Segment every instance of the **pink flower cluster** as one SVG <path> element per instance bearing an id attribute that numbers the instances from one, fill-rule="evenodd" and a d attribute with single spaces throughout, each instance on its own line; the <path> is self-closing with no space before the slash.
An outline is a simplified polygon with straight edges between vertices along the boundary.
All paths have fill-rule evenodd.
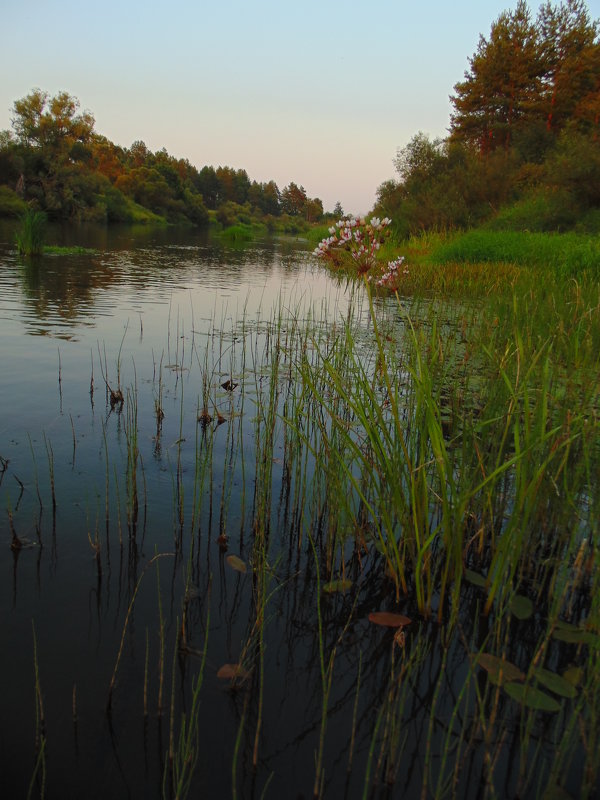
<path id="1" fill-rule="evenodd" d="M 386 217 L 381 220 L 375 216 L 367 222 L 366 218 L 359 217 L 339 220 L 336 225 L 329 228 L 330 236 L 322 240 L 314 251 L 315 256 L 335 261 L 335 251 L 346 250 L 350 252 L 360 274 L 368 272 L 376 263 L 376 255 L 387 233 L 387 228 L 392 221 Z"/>
<path id="2" fill-rule="evenodd" d="M 376 286 L 384 288 L 393 288 L 399 279 L 400 277 L 400 269 L 405 261 L 404 257 L 400 257 L 392 261 L 388 262 L 387 268 L 383 275 L 376 282 Z M 406 277 L 409 273 L 408 268 L 404 267 L 402 270 L 402 275 Z"/>

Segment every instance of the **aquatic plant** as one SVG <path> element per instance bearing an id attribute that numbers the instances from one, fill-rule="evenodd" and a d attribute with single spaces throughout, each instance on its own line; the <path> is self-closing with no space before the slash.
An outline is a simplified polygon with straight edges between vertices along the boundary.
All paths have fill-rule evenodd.
<path id="1" fill-rule="evenodd" d="M 386 267 L 382 266 L 379 253 L 390 233 L 391 220 L 386 217 L 382 219 L 373 216 L 370 220 L 362 217 L 355 218 L 349 217 L 340 220 L 329 228 L 329 235 L 321 240 L 312 253 L 317 257 L 326 261 L 333 267 L 350 266 L 376 288 L 392 291 L 397 291 L 402 283 L 410 274 L 403 255 L 387 261 Z"/>
<path id="2" fill-rule="evenodd" d="M 21 219 L 21 225 L 15 236 L 18 252 L 23 255 L 32 256 L 39 255 L 43 252 L 44 246 L 45 231 L 47 219 L 46 214 L 42 212 L 29 209 L 25 213 Z"/>
<path id="3" fill-rule="evenodd" d="M 52 444 L 33 431 L 32 458 L 22 508 L 8 506 L 19 532 L 27 532 L 38 495 L 52 497 L 56 471 L 60 522 L 67 521 L 69 487 L 61 470 L 67 468 L 74 485 L 86 468 L 86 439 L 93 440 L 97 504 L 106 518 L 106 536 L 92 572 L 90 630 L 103 624 L 110 660 L 93 640 L 94 674 L 108 690 L 109 747 L 131 786 L 143 773 L 144 790 L 182 798 L 204 786 L 221 795 L 243 796 L 275 784 L 275 794 L 284 796 L 292 750 L 296 772 L 292 791 L 324 796 L 360 797 L 385 792 L 406 796 L 541 796 L 555 788 L 591 798 L 598 778 L 600 677 L 598 658 L 599 611 L 597 529 L 600 516 L 598 428 L 599 293 L 597 283 L 526 271 L 484 300 L 470 297 L 471 273 L 463 273 L 465 299 L 396 297 L 374 289 L 380 261 L 354 287 L 343 318 L 327 309 L 302 315 L 277 308 L 230 323 L 226 315 L 185 327 L 178 312 L 167 366 L 129 360 L 129 338 L 118 349 L 116 383 L 125 395 L 121 414 L 107 390 L 102 420 L 88 431 L 75 406 L 52 426 Z M 47 792 L 56 787 L 61 739 L 58 717 L 71 721 L 71 675 L 66 688 L 47 694 L 45 711 L 54 749 L 45 751 Z M 148 524 L 110 553 L 108 529 L 133 524 L 144 471 L 148 472 Z M 78 676 L 77 703 L 92 720 L 93 691 Z M 63 524 L 59 552 L 77 553 L 77 537 Z M 47 688 L 49 639 L 45 632 L 38 654 Z M 40 592 L 46 589 L 45 565 L 52 549 L 40 547 Z M 16 453 L 4 451 L 0 466 L 10 481 Z M 49 462 L 38 477 L 34 446 Z M 39 749 L 34 752 L 38 783 L 45 765 Z M 173 569 L 158 568 L 158 559 L 171 555 Z M 155 560 L 156 580 L 141 580 Z M 81 760 L 89 746 L 81 725 Z M 450 279 L 457 287 L 461 276 L 452 266 Z M 65 358 L 65 402 L 70 395 Z M 91 523 L 90 545 L 100 543 Z M 76 471 L 74 419 L 78 433 Z"/>
<path id="4" fill-rule="evenodd" d="M 374 217 L 368 220 L 362 217 L 355 218 L 350 217 L 339 220 L 336 225 L 329 228 L 330 236 L 322 239 L 315 249 L 314 254 L 319 258 L 326 259 L 331 263 L 339 263 L 341 253 L 349 252 L 359 274 L 364 274 L 370 271 L 377 263 L 377 253 L 389 232 L 388 227 L 392 221 L 386 217 L 381 219 Z"/>

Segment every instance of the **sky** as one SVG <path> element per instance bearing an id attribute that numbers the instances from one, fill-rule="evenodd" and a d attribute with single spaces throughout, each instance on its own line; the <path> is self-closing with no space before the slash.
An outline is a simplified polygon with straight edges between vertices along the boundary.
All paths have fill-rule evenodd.
<path id="1" fill-rule="evenodd" d="M 141 139 L 152 152 L 164 148 L 173 156 L 187 159 L 197 167 L 225 165 L 246 170 L 251 180 L 275 180 L 281 190 L 293 180 L 331 211 L 338 200 L 346 213 L 367 213 L 374 204 L 378 185 L 395 176 L 393 159 L 419 130 L 434 138 L 447 136 L 454 83 L 462 80 L 481 34 L 488 36 L 492 22 L 505 10 L 514 9 L 517 0 L 382 0 L 373 3 L 331 0 L 288 2 L 284 0 L 162 0 L 105 0 L 100 5 L 79 0 L 0 0 L 0 26 L 3 32 L 0 54 L 0 130 L 11 128 L 13 103 L 38 87 L 52 95 L 65 90 L 96 117 L 95 131 L 124 148 Z M 587 0 L 591 18 L 600 18 L 600 0 Z M 533 15 L 541 3 L 529 0 Z"/>

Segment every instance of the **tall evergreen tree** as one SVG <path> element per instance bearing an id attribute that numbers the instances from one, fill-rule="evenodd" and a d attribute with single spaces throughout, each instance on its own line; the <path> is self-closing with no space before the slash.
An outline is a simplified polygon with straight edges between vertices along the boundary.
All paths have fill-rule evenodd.
<path id="1" fill-rule="evenodd" d="M 476 53 L 469 61 L 470 69 L 465 74 L 465 80 L 454 85 L 455 95 L 451 97 L 455 110 L 451 117 L 451 133 L 454 138 L 476 144 L 482 152 L 487 152 L 499 146 L 509 147 L 515 129 L 527 122 L 535 112 L 541 89 L 543 69 L 538 31 L 531 18 L 529 10 L 524 0 L 519 0 L 515 11 L 502 13 L 492 26 L 489 40 L 481 35 Z"/>
<path id="2" fill-rule="evenodd" d="M 569 119 L 585 119 L 591 110 L 593 120 L 600 110 L 599 104 L 600 80 L 600 48 L 597 23 L 592 21 L 583 0 L 567 0 L 558 6 L 553 6 L 548 2 L 540 8 L 538 17 L 544 72 L 542 99 L 547 128 L 554 131 L 561 130 Z"/>
<path id="3" fill-rule="evenodd" d="M 547 2 L 542 6 L 534 24 L 525 0 L 519 0 L 514 12 L 504 11 L 491 28 L 489 40 L 482 35 L 476 52 L 469 61 L 470 69 L 465 72 L 465 80 L 454 85 L 455 93 L 451 98 L 455 110 L 451 116 L 451 134 L 454 139 L 476 145 L 481 152 L 489 152 L 500 145 L 506 148 L 518 141 L 541 146 L 544 129 L 546 138 L 561 131 L 567 123 L 573 122 L 581 128 L 598 127 L 600 120 L 600 44 L 598 40 L 598 24 L 590 19 L 584 0 L 566 0 L 559 5 Z"/>

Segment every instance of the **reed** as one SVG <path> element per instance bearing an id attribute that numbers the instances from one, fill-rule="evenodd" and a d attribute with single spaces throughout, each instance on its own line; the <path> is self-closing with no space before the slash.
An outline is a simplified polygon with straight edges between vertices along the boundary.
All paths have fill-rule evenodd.
<path id="1" fill-rule="evenodd" d="M 121 637 L 120 644 L 108 689 L 108 696 L 106 710 L 109 715 L 112 711 L 112 706 L 113 694 L 116 686 L 117 676 L 125 642 L 125 637 L 136 599 L 138 593 L 144 576 L 149 568 L 160 559 L 166 557 L 171 557 L 173 553 L 157 553 L 146 564 L 134 587 L 125 618 Z M 161 701 L 159 696 L 159 711 L 162 706 Z"/>
<path id="2" fill-rule="evenodd" d="M 17 248 L 18 252 L 22 255 L 31 256 L 37 256 L 43 254 L 47 218 L 43 212 L 27 210 L 21 219 L 21 225 L 15 236 Z"/>
<path id="3" fill-rule="evenodd" d="M 138 413 L 137 386 L 134 386 L 126 391 L 126 405 L 125 432 L 127 447 L 126 483 L 127 489 L 127 519 L 130 538 L 135 540 L 139 513 L 138 472 L 138 465 L 140 458 L 138 439 Z"/>
<path id="4" fill-rule="evenodd" d="M 541 797 L 548 787 L 567 788 L 565 776 L 584 764 L 577 788 L 590 797 L 598 774 L 600 681 L 597 650 L 600 610 L 596 530 L 600 519 L 599 466 L 600 295 L 597 283 L 586 273 L 573 280 L 555 269 L 543 282 L 537 268 L 509 269 L 492 279 L 475 266 L 462 287 L 482 289 L 459 302 L 431 296 L 433 267 L 416 295 L 386 297 L 357 288 L 346 316 L 331 323 L 331 312 L 287 316 L 280 307 L 228 331 L 225 319 L 212 320 L 203 352 L 198 333 L 189 352 L 180 341 L 184 325 L 175 309 L 177 340 L 170 348 L 178 368 L 139 382 L 119 348 L 117 386 L 133 381 L 124 398 L 123 413 L 108 400 L 100 445 L 108 554 L 109 522 L 121 523 L 121 494 L 132 541 L 119 569 L 118 596 L 127 584 L 126 613 L 107 698 L 110 713 L 129 632 L 142 715 L 147 719 L 149 683 L 156 674 L 158 717 L 170 707 L 168 741 L 160 745 L 165 793 L 184 798 L 201 783 L 198 765 L 204 723 L 201 700 L 210 636 L 244 641 L 238 663 L 248 670 L 248 681 L 233 680 L 232 706 L 237 714 L 232 762 L 227 764 L 235 797 L 242 768 L 260 786 L 272 759 L 274 694 L 269 681 L 285 653 L 294 676 L 300 671 L 296 659 L 306 652 L 307 726 L 288 735 L 298 749 L 309 740 L 316 757 L 306 785 L 293 788 L 322 797 L 335 764 L 347 763 L 349 794 L 362 777 L 365 798 L 384 784 L 417 796 L 462 796 L 472 776 L 491 797 L 505 791 Z M 161 583 L 158 552 L 144 564 L 144 542 L 134 542 L 142 477 L 151 537 L 163 537 L 162 522 L 172 514 L 175 554 L 170 596 Z M 396 639 L 388 630 L 374 633 L 368 615 L 377 609 L 408 612 L 415 623 Z M 156 561 L 156 583 L 149 588 L 155 624 L 132 625 L 144 573 Z M 573 677 L 574 694 L 555 699 L 560 711 L 546 712 L 535 707 L 545 679 L 564 689 L 565 674 Z M 227 548 L 238 554 L 250 574 L 232 582 L 223 554 Z M 154 491 L 171 481 L 172 491 L 153 525 Z M 221 572 L 219 597 L 210 598 L 210 577 L 216 552 Z M 348 732 L 348 748 L 330 760 L 341 729 Z M 493 664 L 513 667 L 520 677 L 507 682 Z M 461 277 L 453 265 L 444 279 L 457 290 Z M 151 447 L 158 465 L 144 480 Z M 194 649 L 194 637 L 204 622 L 202 650 Z M 158 412 L 170 410 L 163 434 Z M 46 439 L 50 477 L 55 458 Z M 99 554 L 98 530 L 88 538 Z M 158 658 L 150 654 L 150 641 L 158 641 Z M 189 666 L 201 655 L 199 671 Z M 156 448 L 161 435 L 166 455 Z"/>
<path id="5" fill-rule="evenodd" d="M 200 701 L 207 660 L 208 644 L 208 638 L 210 627 L 210 603 L 208 603 L 204 638 L 200 666 L 192 681 L 191 690 L 191 703 L 188 715 L 182 713 L 177 744 L 173 751 L 171 762 L 172 768 L 174 797 L 180 799 L 186 797 L 190 790 L 198 758 L 201 738 L 200 733 Z M 210 585 L 209 583 L 208 596 L 210 600 Z M 173 668 L 173 675 L 175 671 L 175 662 Z"/>
<path id="6" fill-rule="evenodd" d="M 46 754 L 47 737 L 43 698 L 42 694 L 38 659 L 36 630 L 34 621 L 32 619 L 33 652 L 35 683 L 34 682 L 36 712 L 35 737 L 36 760 L 27 795 L 28 800 L 31 796 L 37 782 L 39 788 L 39 794 L 42 799 L 45 795 L 47 775 Z"/>
<path id="7" fill-rule="evenodd" d="M 337 340 L 331 353 L 320 347 L 317 365 L 305 359 L 301 366 L 302 380 L 310 387 L 329 419 L 320 423 L 320 435 L 345 475 L 346 486 L 337 485 L 341 497 L 353 498 L 354 508 L 346 499 L 343 508 L 354 515 L 359 530 L 358 506 L 367 509 L 377 542 L 396 581 L 397 592 L 408 592 L 410 579 L 421 613 L 432 613 L 434 601 L 440 622 L 448 600 L 453 614 L 458 612 L 464 563 L 475 540 L 467 532 L 479 530 L 479 551 L 486 554 L 488 594 L 486 612 L 525 576 L 525 568 L 538 545 L 534 529 L 543 522 L 559 532 L 565 518 L 564 507 L 552 487 L 562 481 L 574 505 L 584 501 L 590 485 L 575 464 L 587 463 L 592 454 L 584 444 L 583 431 L 595 417 L 593 408 L 597 382 L 582 376 L 583 393 L 577 393 L 580 414 L 557 404 L 552 388 L 563 381 L 567 361 L 556 357 L 556 339 L 534 337 L 521 326 L 529 327 L 533 309 L 514 315 L 521 298 L 515 294 L 502 322 L 490 327 L 492 340 L 474 320 L 471 335 L 483 341 L 476 362 L 454 338 L 442 338 L 436 319 L 430 317 L 429 330 L 407 318 L 400 365 L 397 347 L 388 344 L 379 329 L 372 304 L 376 361 L 366 361 L 355 331 L 348 329 L 345 337 Z M 545 569 L 538 566 L 540 586 L 549 579 Z M 466 364 L 478 370 L 476 382 L 467 371 Z M 482 436 L 496 446 L 482 450 Z M 321 374 L 327 374 L 329 392 L 323 389 Z M 591 354 L 585 372 L 598 360 Z M 583 463 L 577 451 L 586 450 Z"/>
<path id="8" fill-rule="evenodd" d="M 55 478 L 54 453 L 51 443 L 44 433 L 43 437 L 48 463 L 50 488 L 51 490 L 51 495 L 53 515 L 55 518 L 56 512 L 56 501 Z"/>

